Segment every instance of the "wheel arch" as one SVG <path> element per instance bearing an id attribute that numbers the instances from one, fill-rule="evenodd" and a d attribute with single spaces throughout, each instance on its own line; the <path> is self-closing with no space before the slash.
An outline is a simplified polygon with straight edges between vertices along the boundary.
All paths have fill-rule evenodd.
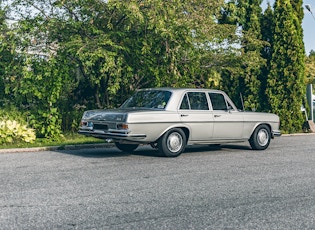
<path id="1" fill-rule="evenodd" d="M 185 134 L 186 138 L 186 141 L 187 143 L 190 135 L 190 129 L 188 127 L 184 126 L 175 126 L 177 125 L 169 127 L 161 133 L 159 137 L 156 141 L 156 142 L 161 138 L 162 138 L 164 134 L 168 132 L 170 130 L 175 128 L 182 129 Z"/>
<path id="2" fill-rule="evenodd" d="M 249 137 L 249 140 L 251 138 L 255 131 L 259 126 L 266 125 L 269 129 L 272 139 L 273 138 L 271 125 L 270 124 L 265 122 L 260 122 L 262 123 L 257 123 L 253 128 Z"/>

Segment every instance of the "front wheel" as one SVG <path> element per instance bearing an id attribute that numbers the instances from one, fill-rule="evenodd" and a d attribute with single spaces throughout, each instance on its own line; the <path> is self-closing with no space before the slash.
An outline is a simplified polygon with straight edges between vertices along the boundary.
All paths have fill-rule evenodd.
<path id="1" fill-rule="evenodd" d="M 251 137 L 249 140 L 250 146 L 255 150 L 264 150 L 269 146 L 271 137 L 271 132 L 268 126 L 266 125 L 261 125 L 256 128 Z"/>
<path id="2" fill-rule="evenodd" d="M 180 155 L 185 149 L 186 145 L 186 136 L 183 130 L 178 128 L 174 128 L 166 132 L 159 140 L 157 144 L 159 150 L 161 154 L 167 157 L 176 157 Z"/>
<path id="3" fill-rule="evenodd" d="M 124 152 L 129 153 L 133 152 L 139 145 L 137 144 L 124 144 L 117 142 L 115 142 L 116 147 L 120 150 Z"/>

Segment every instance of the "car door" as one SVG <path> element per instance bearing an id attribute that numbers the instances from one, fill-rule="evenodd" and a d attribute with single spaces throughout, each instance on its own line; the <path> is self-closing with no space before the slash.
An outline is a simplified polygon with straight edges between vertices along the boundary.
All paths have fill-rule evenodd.
<path id="1" fill-rule="evenodd" d="M 207 97 L 205 92 L 187 92 L 184 96 L 180 105 L 179 112 L 180 118 L 183 123 L 190 127 L 190 140 L 195 141 L 206 141 L 212 138 L 213 128 L 213 114 L 209 109 L 209 105 Z"/>
<path id="2" fill-rule="evenodd" d="M 212 107 L 214 120 L 213 135 L 213 139 L 232 140 L 237 140 L 242 138 L 243 136 L 244 123 L 243 114 L 236 109 L 227 99 L 224 94 L 215 92 L 210 92 L 209 95 Z"/>

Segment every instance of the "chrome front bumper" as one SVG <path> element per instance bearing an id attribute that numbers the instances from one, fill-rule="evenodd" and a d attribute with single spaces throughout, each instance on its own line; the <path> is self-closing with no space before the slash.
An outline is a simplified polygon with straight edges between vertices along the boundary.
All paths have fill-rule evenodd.
<path id="1" fill-rule="evenodd" d="M 272 133 L 272 138 L 281 136 L 281 131 L 279 130 L 273 130 Z"/>

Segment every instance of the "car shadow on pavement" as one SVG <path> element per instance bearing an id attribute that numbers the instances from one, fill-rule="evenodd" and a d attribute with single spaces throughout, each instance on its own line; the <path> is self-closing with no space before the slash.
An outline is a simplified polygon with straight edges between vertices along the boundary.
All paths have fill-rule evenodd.
<path id="1" fill-rule="evenodd" d="M 130 155 L 132 154 L 122 152 L 113 148 L 87 148 L 83 149 L 67 150 L 62 150 L 56 151 L 62 154 L 72 155 L 75 156 L 89 158 L 106 158 L 121 157 L 125 157 Z"/>
<path id="2" fill-rule="evenodd" d="M 57 150 L 57 152 L 64 154 L 88 158 L 108 158 L 121 157 L 125 157 L 134 155 L 152 157 L 160 157 L 160 156 L 159 152 L 155 149 L 154 149 L 149 146 L 142 146 L 138 148 L 133 152 L 127 153 L 119 150 L 115 147 L 111 147 L 99 148 L 101 147 L 93 148 L 72 149 L 64 150 Z"/>
<path id="3" fill-rule="evenodd" d="M 249 146 L 245 145 L 238 145 L 234 144 L 236 145 L 222 145 L 222 148 L 232 149 L 247 150 L 251 150 L 253 149 Z"/>
<path id="4" fill-rule="evenodd" d="M 131 156 L 156 157 L 162 157 L 158 150 L 154 149 L 149 146 L 141 146 L 133 152 L 128 153 L 122 152 L 115 147 L 99 148 L 85 148 L 81 149 L 61 150 L 56 151 L 63 154 L 67 154 L 80 157 L 91 158 L 105 158 L 124 157 Z M 193 146 L 188 146 L 183 154 L 189 153 L 208 152 L 215 152 L 220 153 L 224 149 L 232 149 L 247 150 L 251 150 L 250 146 L 242 145 L 195 145 Z"/>
<path id="5" fill-rule="evenodd" d="M 219 152 L 224 150 L 225 149 L 246 150 L 250 150 L 252 149 L 248 146 L 244 145 L 195 145 L 193 146 L 188 146 L 185 151 L 185 153 L 200 152 L 208 152 L 217 151 Z"/>

